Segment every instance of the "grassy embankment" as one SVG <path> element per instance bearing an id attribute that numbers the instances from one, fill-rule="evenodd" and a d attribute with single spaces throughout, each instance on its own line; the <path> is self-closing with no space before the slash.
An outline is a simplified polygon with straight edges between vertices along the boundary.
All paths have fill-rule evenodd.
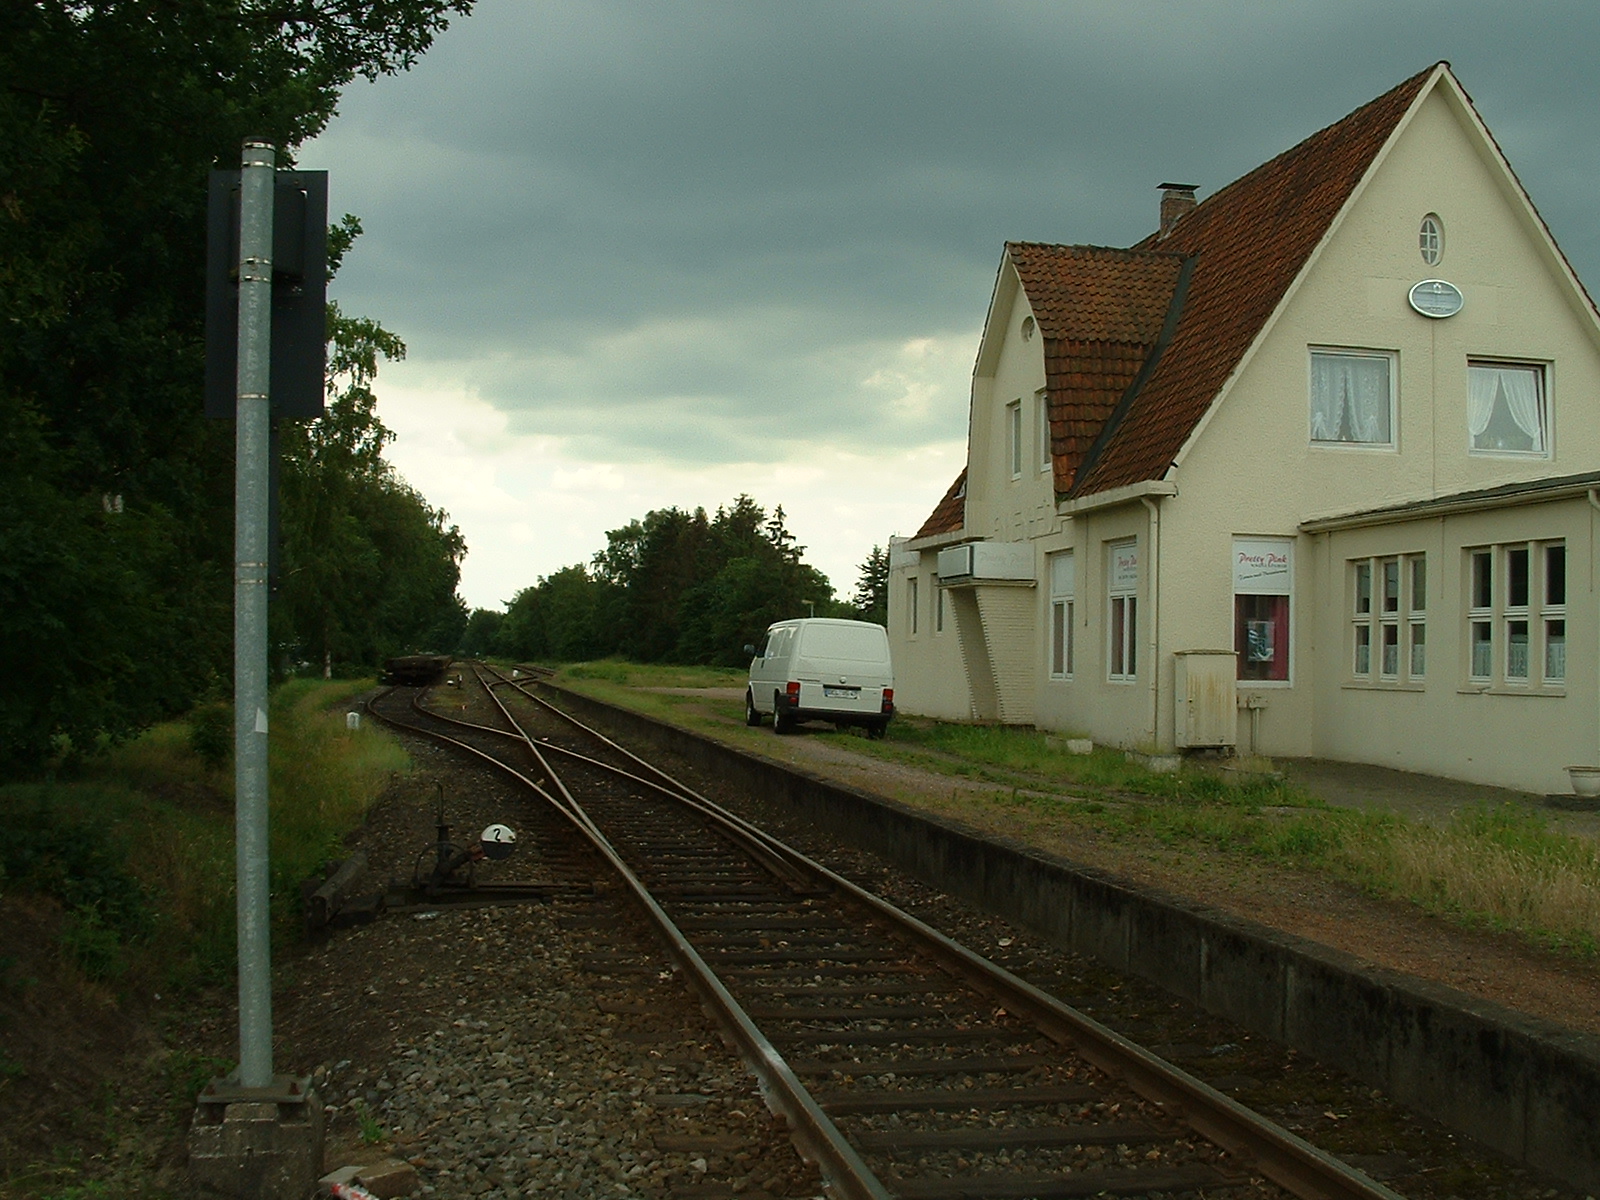
<path id="1" fill-rule="evenodd" d="M 134 970 L 173 986 L 214 980 L 231 970 L 234 950 L 232 729 L 228 708 L 215 706 L 151 730 L 136 740 L 86 760 L 49 781 L 0 787 L 0 801 L 11 835 L 0 850 L 0 880 L 11 888 L 50 895 L 65 908 L 68 944 L 89 976 L 112 979 Z M 271 877 L 274 921 L 279 936 L 294 930 L 300 882 L 337 853 L 341 837 L 355 826 L 392 773 L 408 765 L 403 750 L 367 722 L 357 731 L 346 729 L 346 702 L 372 682 L 294 680 L 275 690 L 270 703 Z"/>
<path id="2" fill-rule="evenodd" d="M 48 781 L 0 786 L 0 808 L 8 833 L 0 843 L 0 893 L 36 910 L 59 914 L 60 946 L 54 963 L 26 962 L 0 948 L 0 1026 L 38 1007 L 25 992 L 48 985 L 60 1016 L 53 1052 L 69 1053 L 81 1021 L 86 1045 L 97 1013 L 108 1003 L 133 1014 L 145 1012 L 151 994 L 167 1006 L 204 985 L 226 982 L 233 970 L 235 941 L 232 740 L 231 710 L 220 703 L 156 728 L 130 743 L 64 766 Z M 408 760 L 398 745 L 369 722 L 347 730 L 348 702 L 372 682 L 297 680 L 275 690 L 270 707 L 271 879 L 275 952 L 298 937 L 299 883 L 340 852 L 340 841 Z M 130 1137 L 129 1119 L 110 1104 L 117 1064 L 109 1063 L 101 1095 L 83 1097 L 80 1111 L 59 1116 L 82 1137 L 45 1149 L 14 1139 L 20 1128 L 0 1128 L 5 1171 L 0 1171 L 0 1195 L 58 1198 L 146 1194 L 153 1145 L 178 1134 L 203 1081 L 231 1066 L 174 1043 L 161 1070 L 171 1094 L 162 1105 L 169 1127 Z M 6 1085 L 49 1073 L 47 1064 L 27 1061 L 27 1052 L 0 1035 L 0 1113 L 7 1109 Z M 139 1147 L 125 1153 L 103 1154 L 95 1144 Z"/>
<path id="3" fill-rule="evenodd" d="M 1405 899 L 1468 926 L 1511 931 L 1547 948 L 1592 959 L 1600 948 L 1600 853 L 1592 840 L 1555 832 L 1535 808 L 1509 805 L 1468 810 L 1443 829 L 1394 814 L 1335 808 L 1267 773 L 1184 769 L 1174 774 L 1154 774 L 1109 748 L 1084 756 L 1069 754 L 1064 735 L 900 717 L 880 742 L 814 725 L 817 735 L 864 756 L 947 775 L 966 784 L 945 796 L 897 794 L 897 798 L 1025 838 L 1036 831 L 1076 828 L 1175 861 L 1190 853 L 1306 871 L 1355 884 L 1376 895 Z M 744 748 L 773 753 L 771 729 L 747 729 L 743 723 L 744 672 L 703 668 L 647 667 L 608 662 L 567 666 L 561 673 L 562 683 Z M 732 696 L 708 695 L 701 689 L 732 689 Z"/>

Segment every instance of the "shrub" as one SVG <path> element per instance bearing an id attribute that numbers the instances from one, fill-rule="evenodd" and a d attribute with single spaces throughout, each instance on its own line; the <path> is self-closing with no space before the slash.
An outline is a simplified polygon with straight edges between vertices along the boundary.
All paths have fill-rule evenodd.
<path id="1" fill-rule="evenodd" d="M 188 718 L 190 747 L 209 769 L 219 770 L 226 766 L 232 754 L 234 743 L 233 705 L 221 700 L 199 705 Z"/>

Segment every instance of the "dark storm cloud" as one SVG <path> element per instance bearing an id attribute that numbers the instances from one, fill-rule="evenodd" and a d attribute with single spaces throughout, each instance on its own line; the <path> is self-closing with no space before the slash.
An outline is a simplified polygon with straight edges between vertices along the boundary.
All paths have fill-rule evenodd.
<path id="1" fill-rule="evenodd" d="M 1186 179 L 1208 193 L 1436 60 L 1448 57 L 1582 278 L 1600 280 L 1600 238 L 1590 201 L 1600 156 L 1600 86 L 1590 60 L 1600 37 L 1600 10 L 1591 3 L 1508 7 L 1500 3 L 941 3 L 669 4 L 483 0 L 476 15 L 451 30 L 411 75 L 357 90 L 308 164 L 334 170 L 335 204 L 362 213 L 369 232 L 338 283 L 348 307 L 378 316 L 405 336 L 419 365 L 448 363 L 521 428 L 580 438 L 584 452 L 729 461 L 807 441 L 826 422 L 842 444 L 961 437 L 966 414 L 957 374 L 933 411 L 865 402 L 861 384 L 909 338 L 964 343 L 968 365 L 1005 239 L 1131 244 L 1154 225 L 1158 181 Z"/>

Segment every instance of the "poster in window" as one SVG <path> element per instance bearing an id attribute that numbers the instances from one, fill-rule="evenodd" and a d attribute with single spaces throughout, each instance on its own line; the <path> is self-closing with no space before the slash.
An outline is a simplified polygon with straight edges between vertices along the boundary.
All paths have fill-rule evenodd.
<path id="1" fill-rule="evenodd" d="M 1290 640 L 1289 635 L 1290 602 L 1288 596 L 1242 594 L 1235 597 L 1235 649 L 1237 653 L 1237 678 L 1241 680 L 1287 682 L 1289 677 Z"/>
<path id="2" fill-rule="evenodd" d="M 1258 664 L 1274 662 L 1274 624 L 1271 620 L 1255 619 L 1246 619 L 1246 658 L 1248 662 Z"/>

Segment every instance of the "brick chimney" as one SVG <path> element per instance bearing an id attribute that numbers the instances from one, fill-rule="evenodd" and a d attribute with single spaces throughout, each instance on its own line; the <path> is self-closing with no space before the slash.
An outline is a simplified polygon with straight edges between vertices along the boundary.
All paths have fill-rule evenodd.
<path id="1" fill-rule="evenodd" d="M 1160 206 L 1160 238 L 1167 237 L 1180 219 L 1195 208 L 1197 204 L 1195 193 L 1198 185 L 1175 183 L 1161 183 L 1162 195 Z"/>

